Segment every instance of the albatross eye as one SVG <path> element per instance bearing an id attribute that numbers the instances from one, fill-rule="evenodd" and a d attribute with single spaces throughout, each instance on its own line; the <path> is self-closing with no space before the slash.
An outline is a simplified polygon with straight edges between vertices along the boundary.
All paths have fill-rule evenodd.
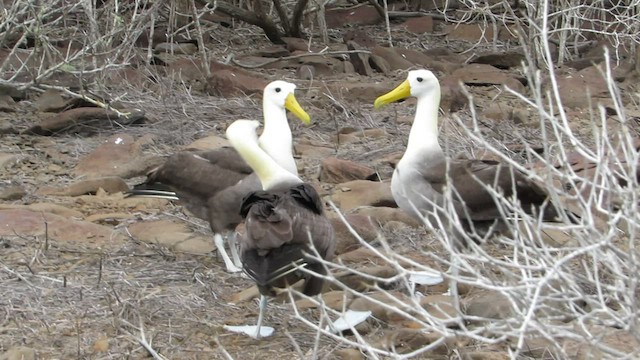
<path id="1" fill-rule="evenodd" d="M 274 90 L 278 93 L 281 92 L 281 88 L 279 87 L 278 87 Z"/>
<path id="2" fill-rule="evenodd" d="M 423 80 L 423 78 L 422 77 L 418 77 L 416 80 L 419 82 L 422 82 Z"/>

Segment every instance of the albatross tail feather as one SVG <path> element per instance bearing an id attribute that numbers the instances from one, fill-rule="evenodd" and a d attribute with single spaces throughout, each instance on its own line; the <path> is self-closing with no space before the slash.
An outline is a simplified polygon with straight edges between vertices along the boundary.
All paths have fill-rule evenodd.
<path id="1" fill-rule="evenodd" d="M 158 183 L 155 183 L 151 185 L 144 183 L 133 186 L 135 187 L 124 194 L 126 198 L 131 197 L 144 197 L 159 198 L 171 200 L 179 200 L 179 199 L 175 191 L 172 191 L 170 186 Z"/>

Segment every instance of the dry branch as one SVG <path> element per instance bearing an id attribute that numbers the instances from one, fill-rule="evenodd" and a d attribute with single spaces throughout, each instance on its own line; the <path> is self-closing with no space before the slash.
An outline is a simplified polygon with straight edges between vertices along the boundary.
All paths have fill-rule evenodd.
<path id="1" fill-rule="evenodd" d="M 304 11 L 308 4 L 308 0 L 298 0 L 294 8 L 293 15 L 291 19 L 290 34 L 293 37 L 302 37 L 301 29 L 301 25 L 303 18 Z"/>
<path id="2" fill-rule="evenodd" d="M 247 23 L 261 27 L 269 40 L 274 43 L 284 43 L 281 39 L 282 35 L 275 24 L 268 18 L 262 9 L 260 0 L 253 2 L 259 6 L 254 12 L 249 11 L 222 1 L 212 0 L 208 0 L 211 5 L 216 6 L 216 10 Z"/>
<path id="3" fill-rule="evenodd" d="M 243 64 L 235 60 L 235 56 L 232 54 L 227 57 L 224 62 L 225 64 L 232 63 L 238 66 L 251 69 L 258 68 L 281 61 L 283 61 L 302 58 L 310 56 L 331 56 L 335 55 L 362 54 L 371 54 L 371 52 L 367 50 L 349 50 L 347 51 L 331 51 L 315 53 L 307 53 L 289 56 L 271 59 L 264 62 L 260 64 L 251 65 L 247 64 Z"/>
<path id="4" fill-rule="evenodd" d="M 286 9 L 282 4 L 280 0 L 273 0 L 273 4 L 276 11 L 277 12 L 280 19 L 280 23 L 284 30 L 285 34 L 290 34 L 291 30 L 289 22 L 289 17 L 288 13 Z"/>

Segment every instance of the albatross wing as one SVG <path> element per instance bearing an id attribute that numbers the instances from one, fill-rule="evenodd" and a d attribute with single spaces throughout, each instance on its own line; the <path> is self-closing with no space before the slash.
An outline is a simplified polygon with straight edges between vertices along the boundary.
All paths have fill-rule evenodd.
<path id="1" fill-rule="evenodd" d="M 323 281 L 298 269 L 304 267 L 313 272 L 325 275 L 324 266 L 314 257 L 313 246 L 323 259 L 331 260 L 335 247 L 333 228 L 327 218 L 322 215 L 323 209 L 319 196 L 310 184 L 299 184 L 285 190 L 276 192 L 259 191 L 248 195 L 243 202 L 241 213 L 245 218 L 246 233 L 241 242 L 242 246 L 241 252 L 245 271 L 258 285 L 261 293 L 273 295 L 273 288 L 289 286 L 301 279 L 307 280 L 303 292 L 308 295 L 315 295 L 321 291 Z"/>

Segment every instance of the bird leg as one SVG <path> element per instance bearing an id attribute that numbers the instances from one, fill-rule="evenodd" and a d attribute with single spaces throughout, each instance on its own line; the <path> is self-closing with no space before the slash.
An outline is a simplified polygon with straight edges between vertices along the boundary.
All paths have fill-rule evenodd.
<path id="1" fill-rule="evenodd" d="M 265 295 L 261 295 L 259 305 L 259 310 L 258 321 L 256 327 L 255 339 L 260 339 L 261 335 L 260 331 L 264 315 L 265 310 L 267 305 L 267 299 Z"/>
<path id="2" fill-rule="evenodd" d="M 234 273 L 242 271 L 242 269 L 234 264 L 229 257 L 224 247 L 224 241 L 221 234 L 217 233 L 214 236 L 214 242 L 219 253 L 221 255 L 226 267 L 227 272 Z"/>
<path id="3" fill-rule="evenodd" d="M 237 232 L 233 231 L 228 236 L 228 241 L 232 259 L 234 263 L 237 267 L 242 268 L 242 262 L 239 255 L 238 251 L 238 247 L 236 239 L 237 235 Z"/>

